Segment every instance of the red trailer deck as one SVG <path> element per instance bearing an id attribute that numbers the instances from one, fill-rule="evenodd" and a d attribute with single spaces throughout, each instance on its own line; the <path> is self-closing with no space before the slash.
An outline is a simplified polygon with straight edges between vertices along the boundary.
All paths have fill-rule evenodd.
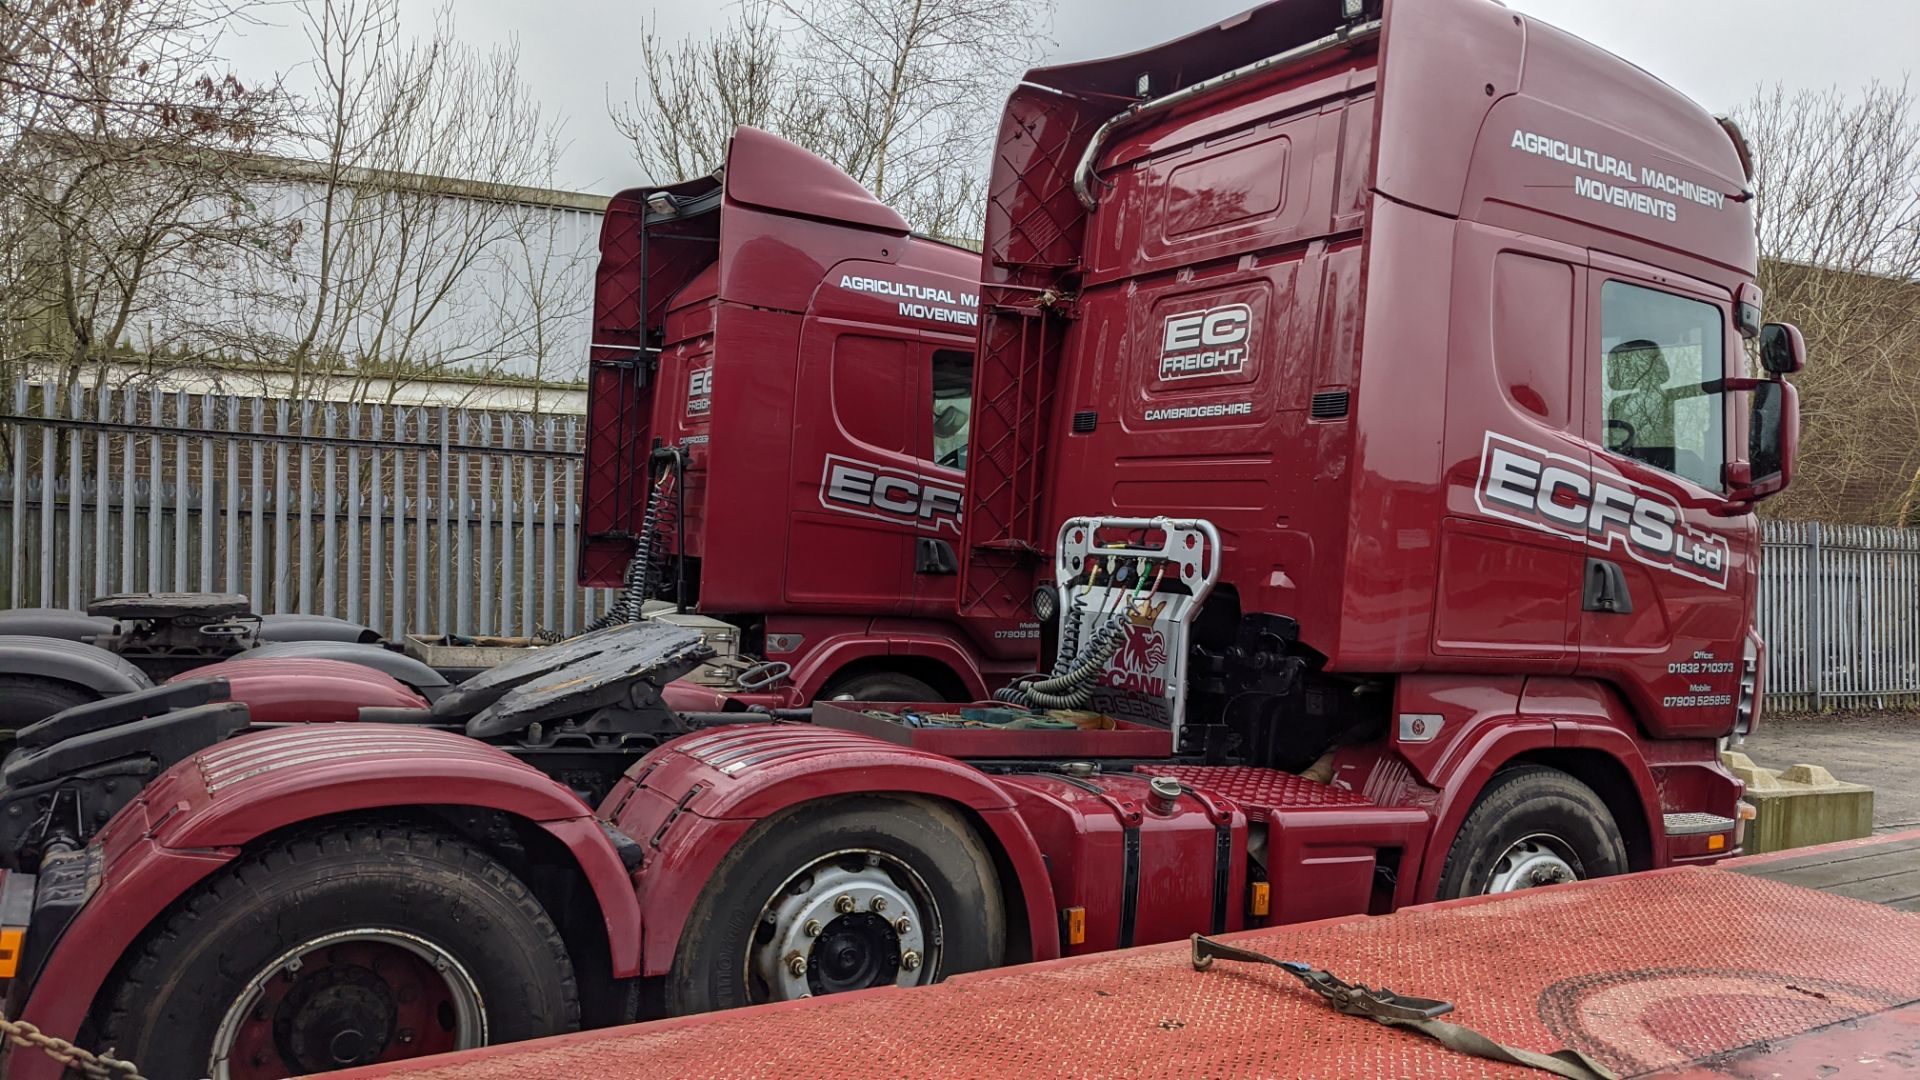
<path id="1" fill-rule="evenodd" d="M 1575 1048 L 1624 1075 L 1782 1077 L 1894 1075 L 1920 1068 L 1920 919 L 1920 830 L 1848 844 L 1406 909 L 1392 916 L 1346 918 L 1233 935 L 1239 946 L 1314 964 L 1349 980 L 1454 1002 L 1451 1019 L 1511 1045 L 1540 1050 Z M 872 991 L 566 1036 L 339 1075 L 474 1080 L 558 1076 L 589 1080 L 645 1074 L 689 1079 L 782 1076 L 1528 1077 L 1543 1073 L 1458 1055 L 1418 1035 L 1339 1014 L 1278 970 L 1219 964 L 1196 972 L 1181 942 L 968 975 L 928 989 Z"/>

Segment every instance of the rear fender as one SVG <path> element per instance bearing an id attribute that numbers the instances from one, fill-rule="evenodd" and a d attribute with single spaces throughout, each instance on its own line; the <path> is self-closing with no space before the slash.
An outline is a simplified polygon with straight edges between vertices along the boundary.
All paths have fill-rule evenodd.
<path id="1" fill-rule="evenodd" d="M 254 723 L 336 723 L 358 721 L 360 708 L 426 709 L 428 700 L 391 676 L 370 667 L 342 659 L 254 658 L 247 656 L 194 669 L 169 680 L 176 683 L 211 678 L 225 679 L 230 686 L 230 700 L 248 704 Z"/>
<path id="2" fill-rule="evenodd" d="M 941 800 L 962 808 L 978 825 L 1004 871 L 1008 905 L 1018 907 L 1030 932 L 1031 958 L 1050 959 L 1059 955 L 1052 891 L 1039 848 L 1008 795 L 986 775 L 955 760 L 860 735 L 805 725 L 769 724 L 684 735 L 635 765 L 603 802 L 601 815 L 642 845 L 646 864 L 635 877 L 647 931 L 643 973 L 654 976 L 668 972 L 687 920 L 703 889 L 729 850 L 758 822 L 807 804 L 855 794 L 894 794 Z"/>
<path id="3" fill-rule="evenodd" d="M 19 675 L 55 680 L 79 686 L 103 697 L 148 688 L 153 684 L 143 672 L 121 656 L 89 644 L 57 638 L 26 635 L 0 635 L 0 675 Z"/>
<path id="4" fill-rule="evenodd" d="M 591 888 L 605 920 L 614 976 L 629 977 L 640 969 L 640 912 L 618 847 L 571 791 L 500 750 L 449 732 L 373 724 L 336 724 L 272 730 L 233 739 L 188 758 L 156 780 L 104 830 L 96 842 L 106 856 L 100 886 L 61 938 L 27 1000 L 25 1016 L 51 1033 L 72 1038 L 118 959 L 170 905 L 261 837 L 304 822 L 385 809 L 467 807 L 499 811 L 532 822 L 564 845 Z"/>

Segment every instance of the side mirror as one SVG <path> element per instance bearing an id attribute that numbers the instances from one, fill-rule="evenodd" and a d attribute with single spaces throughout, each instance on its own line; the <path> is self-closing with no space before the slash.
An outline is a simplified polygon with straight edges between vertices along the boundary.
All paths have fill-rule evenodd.
<path id="1" fill-rule="evenodd" d="M 1805 363 L 1805 346 L 1802 334 L 1794 325 L 1783 323 L 1768 323 L 1761 328 L 1759 349 L 1762 366 L 1767 372 L 1777 375 L 1793 374 L 1803 370 Z"/>
<path id="2" fill-rule="evenodd" d="M 1751 387 L 1748 459 L 1745 465 L 1746 474 L 1729 494 L 1730 501 L 1749 504 L 1784 490 L 1790 483 L 1799 427 L 1797 389 L 1783 380 L 1758 381 Z"/>

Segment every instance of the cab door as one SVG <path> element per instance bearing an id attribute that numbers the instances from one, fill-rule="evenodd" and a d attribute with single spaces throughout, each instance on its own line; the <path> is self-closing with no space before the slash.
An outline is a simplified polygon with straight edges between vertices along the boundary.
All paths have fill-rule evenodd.
<path id="1" fill-rule="evenodd" d="M 918 503 L 920 433 L 924 427 L 924 346 L 910 334 L 810 315 L 803 325 L 795 401 L 791 462 L 792 518 L 785 588 L 788 602 L 847 612 L 899 615 L 910 608 Z"/>
<path id="2" fill-rule="evenodd" d="M 1597 252 L 1591 258 L 1585 374 L 1586 434 L 1594 462 L 1589 528 L 1580 570 L 1580 673 L 1609 680 L 1628 694 L 1647 729 L 1658 735 L 1715 735 L 1727 731 L 1734 715 L 1748 601 L 1751 518 L 1716 516 L 1725 501 L 1725 467 L 1733 447 L 1735 416 L 1723 379 L 1743 373 L 1744 361 L 1727 291 Z"/>
<path id="3" fill-rule="evenodd" d="M 1580 384 L 1585 311 L 1585 250 L 1473 222 L 1458 225 L 1453 278 L 1454 316 L 1448 329 L 1449 372 L 1445 408 L 1446 513 L 1442 520 L 1431 651 L 1440 663 L 1500 667 L 1523 663 L 1528 670 L 1571 674 L 1578 662 L 1577 588 L 1581 531 L 1587 514 L 1575 487 L 1591 463 L 1583 432 L 1585 401 Z"/>

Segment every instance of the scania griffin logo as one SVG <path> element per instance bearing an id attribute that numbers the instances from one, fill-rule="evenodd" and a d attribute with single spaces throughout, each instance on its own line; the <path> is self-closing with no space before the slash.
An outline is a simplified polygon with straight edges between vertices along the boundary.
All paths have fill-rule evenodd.
<path id="1" fill-rule="evenodd" d="M 1167 315 L 1163 325 L 1162 351 L 1158 362 L 1158 379 L 1165 381 L 1237 374 L 1246 369 L 1249 360 L 1251 319 L 1250 305 L 1240 303 Z"/>
<path id="2" fill-rule="evenodd" d="M 1724 589 L 1730 568 L 1727 540 L 1689 527 L 1677 502 L 1663 492 L 1632 483 L 1613 473 L 1592 469 L 1585 463 L 1489 432 L 1486 436 L 1475 494 L 1476 504 L 1484 513 L 1546 532 L 1569 537 L 1605 551 L 1617 545 L 1641 563 Z"/>
<path id="3" fill-rule="evenodd" d="M 930 531 L 948 530 L 958 534 L 962 493 L 958 488 L 925 480 L 910 471 L 828 454 L 825 460 L 820 498 L 823 508 L 907 525 Z"/>

